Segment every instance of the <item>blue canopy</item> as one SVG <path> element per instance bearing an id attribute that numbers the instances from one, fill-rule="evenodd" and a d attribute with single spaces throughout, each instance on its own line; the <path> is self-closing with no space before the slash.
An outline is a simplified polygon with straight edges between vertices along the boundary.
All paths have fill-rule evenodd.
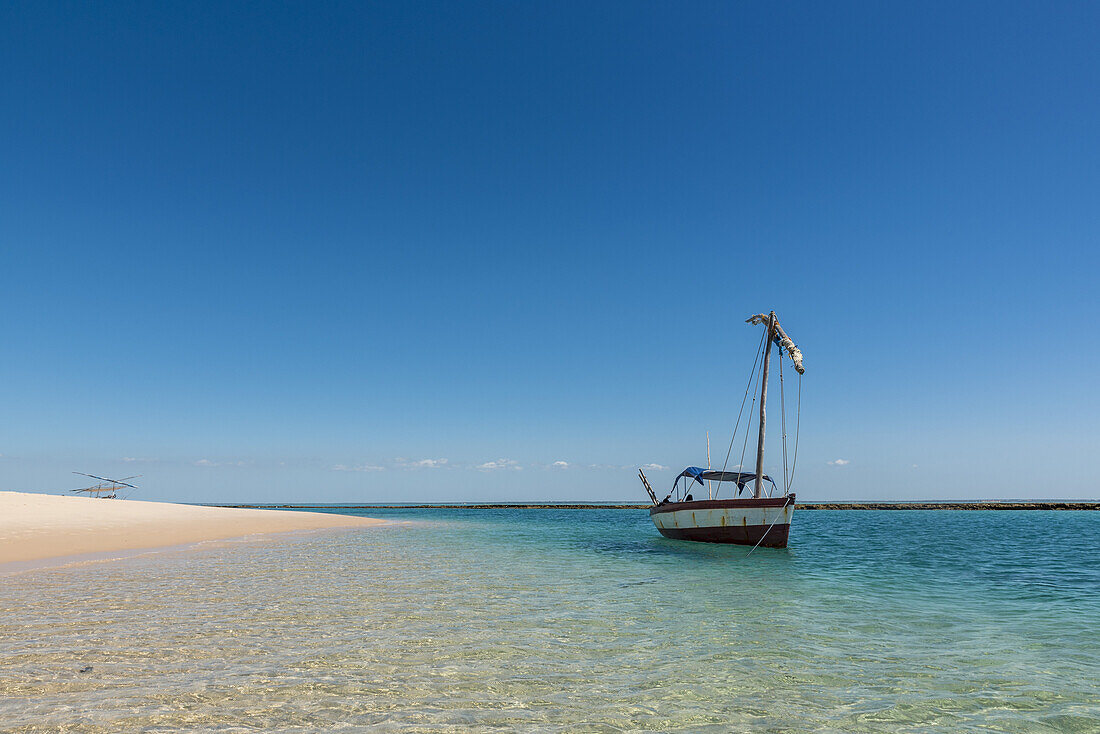
<path id="1" fill-rule="evenodd" d="M 746 484 L 755 481 L 757 475 L 753 473 L 712 470 L 706 470 L 699 467 L 688 467 L 675 479 L 673 490 L 676 490 L 680 477 L 688 477 L 688 486 L 693 480 L 704 486 L 704 480 L 722 482 L 733 482 L 738 485 L 738 495 L 743 491 Z M 773 481 L 768 475 L 761 475 L 761 479 L 775 485 Z"/>

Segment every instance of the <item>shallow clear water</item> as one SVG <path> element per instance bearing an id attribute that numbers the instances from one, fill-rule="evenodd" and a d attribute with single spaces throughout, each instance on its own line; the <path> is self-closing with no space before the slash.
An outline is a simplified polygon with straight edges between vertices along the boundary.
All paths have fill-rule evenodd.
<path id="1" fill-rule="evenodd" d="M 0 729 L 7 731 L 250 731 L 379 730 L 718 731 L 1100 731 L 1100 512 L 797 511 L 789 550 L 687 544 L 658 537 L 644 510 L 373 510 L 363 513 L 408 521 L 381 528 L 316 533 L 270 540 L 209 544 L 108 562 L 33 571 L 0 578 Z"/>

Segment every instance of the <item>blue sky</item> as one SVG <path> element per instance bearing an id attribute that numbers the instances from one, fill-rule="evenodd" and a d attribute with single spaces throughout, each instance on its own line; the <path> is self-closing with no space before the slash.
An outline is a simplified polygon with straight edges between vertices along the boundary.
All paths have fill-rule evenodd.
<path id="1" fill-rule="evenodd" d="M 29 2 L 0 7 L 0 400 L 0 489 L 55 492 L 80 485 L 70 471 L 143 475 L 138 498 L 200 501 L 343 501 L 641 499 L 633 468 L 645 464 L 659 489 L 684 465 L 704 463 L 707 430 L 716 456 L 728 441 L 760 333 L 743 319 L 773 307 L 806 356 L 797 490 L 801 498 L 1097 497 L 1100 394 L 1096 386 L 1100 220 L 1100 6 L 1087 3 L 134 3 L 92 4 Z"/>

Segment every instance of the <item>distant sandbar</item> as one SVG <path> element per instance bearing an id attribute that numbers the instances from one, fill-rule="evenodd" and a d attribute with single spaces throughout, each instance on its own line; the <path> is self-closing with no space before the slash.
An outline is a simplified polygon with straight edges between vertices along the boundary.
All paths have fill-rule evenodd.
<path id="1" fill-rule="evenodd" d="M 903 502 L 899 503 L 855 502 L 799 503 L 795 506 L 801 510 L 1100 510 L 1100 501 L 976 501 L 972 502 Z M 219 507 L 245 508 L 334 509 L 478 509 L 647 509 L 652 505 L 639 503 L 607 504 L 549 503 L 481 503 L 477 504 L 355 505 L 317 505 L 295 504 L 263 505 L 222 505 Z"/>

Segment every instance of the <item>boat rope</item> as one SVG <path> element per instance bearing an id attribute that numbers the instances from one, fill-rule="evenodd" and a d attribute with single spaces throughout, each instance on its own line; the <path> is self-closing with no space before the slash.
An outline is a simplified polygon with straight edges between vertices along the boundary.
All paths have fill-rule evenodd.
<path id="1" fill-rule="evenodd" d="M 753 397 L 750 407 L 750 414 L 748 418 L 742 450 L 738 466 L 738 472 L 743 474 L 744 468 L 744 459 L 747 448 L 747 444 L 751 430 L 752 420 L 755 413 L 755 402 L 759 393 L 759 388 L 762 372 L 757 374 L 757 378 L 752 388 Z M 738 495 L 740 495 L 742 489 L 739 485 Z"/>
<path id="2" fill-rule="evenodd" d="M 758 349 L 746 388 L 738 415 L 734 430 L 721 471 L 725 472 L 728 464 L 728 462 L 737 433 L 740 421 L 743 413 L 743 409 L 749 393 L 760 357 L 761 352 L 758 344 Z M 748 434 L 748 426 L 746 432 L 746 441 Z M 762 335 L 760 340 L 764 340 L 764 335 Z M 755 403 L 755 397 L 754 395 L 753 406 Z"/>
<path id="3" fill-rule="evenodd" d="M 782 512 L 768 527 L 757 542 L 744 558 L 747 558 L 754 551 L 758 548 L 772 528 L 777 524 L 782 517 Z M 780 510 L 784 509 L 791 504 L 789 498 L 787 502 Z"/>
<path id="4" fill-rule="evenodd" d="M 743 473 L 744 469 L 744 459 L 747 448 L 747 444 L 752 423 L 752 415 L 755 411 L 755 404 L 756 398 L 759 393 L 759 389 L 763 374 L 762 370 L 757 376 L 756 384 L 753 387 L 753 399 L 750 408 L 750 416 L 746 427 L 746 431 L 739 463 L 738 468 L 739 473 Z M 770 348 L 770 343 L 767 343 L 764 348 Z M 738 493 L 740 495 L 740 486 Z"/>
<path id="5" fill-rule="evenodd" d="M 786 421 L 784 380 L 783 369 L 783 355 L 780 350 L 779 359 L 780 387 L 781 395 L 781 422 L 782 444 L 783 468 L 784 475 L 783 479 L 785 492 L 789 492 L 788 467 L 787 438 Z"/>
<path id="6" fill-rule="evenodd" d="M 746 554 L 745 558 L 752 554 L 760 545 L 766 537 L 774 525 L 778 523 L 779 517 L 777 517 L 768 527 L 757 542 L 750 551 Z"/>
<path id="7" fill-rule="evenodd" d="M 801 395 L 802 375 L 799 373 L 798 384 L 796 418 L 796 433 L 794 445 L 794 451 L 791 469 L 790 483 L 787 487 L 787 494 L 789 494 L 791 486 L 793 486 L 794 474 L 797 462 L 797 458 L 799 442 L 800 422 L 800 409 Z"/>

